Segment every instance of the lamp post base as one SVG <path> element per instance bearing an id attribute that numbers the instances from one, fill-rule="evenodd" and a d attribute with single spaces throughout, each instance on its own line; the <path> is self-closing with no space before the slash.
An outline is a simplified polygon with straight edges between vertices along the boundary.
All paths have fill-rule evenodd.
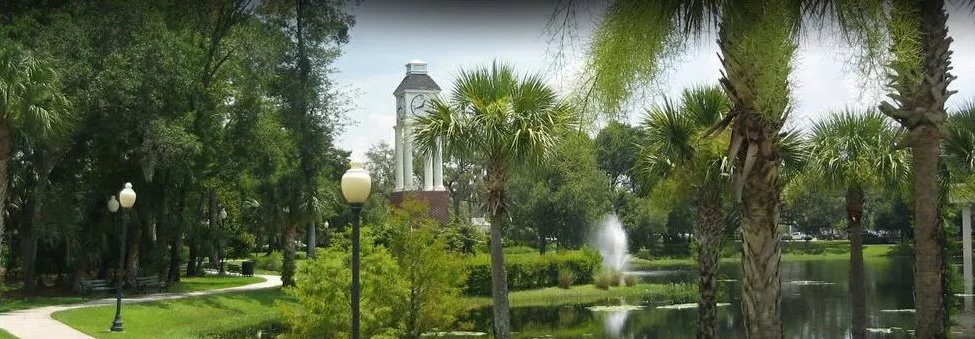
<path id="1" fill-rule="evenodd" d="M 113 332 L 122 332 L 124 331 L 123 324 L 121 319 L 117 317 L 113 322 L 113 323 L 110 330 Z"/>

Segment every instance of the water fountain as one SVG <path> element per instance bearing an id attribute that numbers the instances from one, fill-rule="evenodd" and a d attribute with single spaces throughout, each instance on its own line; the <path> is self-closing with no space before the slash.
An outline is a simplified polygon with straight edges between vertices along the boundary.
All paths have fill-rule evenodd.
<path id="1" fill-rule="evenodd" d="M 609 214 L 602 221 L 594 232 L 592 238 L 592 243 L 601 254 L 603 258 L 603 263 L 604 267 L 612 269 L 616 272 L 623 273 L 628 263 L 628 245 L 627 236 L 622 224 L 618 217 L 613 214 Z"/>

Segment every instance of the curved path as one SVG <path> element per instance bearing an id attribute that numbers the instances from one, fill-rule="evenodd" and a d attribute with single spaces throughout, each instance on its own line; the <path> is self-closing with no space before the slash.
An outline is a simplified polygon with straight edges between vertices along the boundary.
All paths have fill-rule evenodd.
<path id="1" fill-rule="evenodd" d="M 79 308 L 112 305 L 116 303 L 116 298 L 105 298 L 82 303 L 64 305 L 50 306 L 0 313 L 0 327 L 15 336 L 22 339 L 45 338 L 59 338 L 64 339 L 87 338 L 93 338 L 64 324 L 52 318 L 52 314 L 59 311 Z M 268 275 L 254 275 L 265 279 L 264 282 L 234 287 L 204 291 L 180 293 L 165 293 L 153 294 L 140 297 L 123 299 L 124 304 L 138 303 L 162 300 L 175 299 L 254 290 L 278 287 L 282 285 L 280 276 Z"/>

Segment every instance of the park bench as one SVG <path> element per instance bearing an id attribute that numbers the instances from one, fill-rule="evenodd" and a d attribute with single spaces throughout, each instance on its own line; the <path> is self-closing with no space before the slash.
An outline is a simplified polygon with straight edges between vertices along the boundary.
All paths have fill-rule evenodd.
<path id="1" fill-rule="evenodd" d="M 82 292 L 85 298 L 90 297 L 94 293 L 115 291 L 115 286 L 111 285 L 113 284 L 107 280 L 103 279 L 83 279 L 82 282 Z"/>
<path id="2" fill-rule="evenodd" d="M 228 264 L 227 267 L 227 271 L 230 273 L 240 274 L 241 272 L 241 266 L 237 264 Z"/>
<path id="3" fill-rule="evenodd" d="M 159 279 L 158 275 L 153 275 L 149 276 L 136 277 L 136 288 L 139 293 L 145 293 L 151 290 L 158 292 L 160 292 L 167 287 L 166 283 Z"/>

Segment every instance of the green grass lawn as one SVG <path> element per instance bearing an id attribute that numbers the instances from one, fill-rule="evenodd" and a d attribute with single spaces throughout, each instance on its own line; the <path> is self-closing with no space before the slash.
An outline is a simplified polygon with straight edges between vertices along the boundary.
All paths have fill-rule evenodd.
<path id="1" fill-rule="evenodd" d="M 209 276 L 203 277 L 182 277 L 180 284 L 169 289 L 168 292 L 190 292 L 210 290 L 226 288 L 246 285 L 263 282 L 265 279 L 258 277 L 226 276 L 225 277 Z"/>
<path id="2" fill-rule="evenodd" d="M 224 277 L 212 276 L 207 276 L 203 277 L 185 277 L 181 279 L 181 283 L 168 289 L 164 292 L 191 292 L 218 289 L 245 285 L 262 282 L 265 280 L 259 277 L 244 277 L 228 276 Z M 5 312 L 24 309 L 55 305 L 73 304 L 85 301 L 81 296 L 72 295 L 56 296 L 42 296 L 31 298 L 16 297 L 17 290 L 9 292 L 14 294 L 14 296 L 7 297 L 5 292 L 4 300 L 0 301 L 0 312 Z M 96 296 L 95 298 L 107 297 L 111 295 L 107 295 Z"/>
<path id="3" fill-rule="evenodd" d="M 696 263 L 693 258 L 665 258 L 648 260 L 636 258 L 630 262 L 630 270 L 644 270 L 683 266 L 694 266 Z M 796 254 L 788 253 L 782 255 L 782 261 L 787 262 L 817 260 L 849 260 L 849 252 L 844 253 L 804 254 Z M 865 260 L 884 258 L 889 257 L 889 254 L 896 245 L 865 245 L 863 249 Z M 740 258 L 738 256 L 721 258 L 721 263 L 740 263 Z"/>
<path id="4" fill-rule="evenodd" d="M 213 333 L 221 333 L 274 321 L 280 321 L 281 314 L 275 301 L 280 300 L 287 302 L 293 300 L 278 289 L 261 290 L 208 296 L 125 305 L 123 309 L 125 333 L 109 333 L 108 328 L 114 315 L 114 307 L 109 306 L 77 309 L 57 312 L 53 315 L 55 319 L 91 336 L 99 338 L 201 338 Z"/>
<path id="5" fill-rule="evenodd" d="M 16 339 L 18 338 L 14 336 L 8 332 L 1 329 L 0 330 L 0 339 Z"/>
<path id="6" fill-rule="evenodd" d="M 509 292 L 511 307 L 545 306 L 552 306 L 578 304 L 588 304 L 611 298 L 637 298 L 663 302 L 671 301 L 676 302 L 685 302 L 689 299 L 694 299 L 697 295 L 697 286 L 690 284 L 639 284 L 629 287 L 623 286 L 611 288 L 607 290 L 598 289 L 592 284 L 572 286 L 571 290 L 554 287 L 532 290 Z M 470 309 L 492 305 L 492 299 L 488 297 L 467 297 L 464 301 Z"/>

